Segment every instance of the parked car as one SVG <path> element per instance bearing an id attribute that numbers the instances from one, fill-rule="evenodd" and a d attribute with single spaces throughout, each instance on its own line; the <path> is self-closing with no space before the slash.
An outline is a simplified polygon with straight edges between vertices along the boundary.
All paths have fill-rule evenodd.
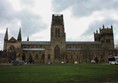
<path id="1" fill-rule="evenodd" d="M 113 56 L 108 58 L 109 64 L 118 64 L 118 56 Z"/>
<path id="2" fill-rule="evenodd" d="M 21 61 L 12 61 L 12 64 L 15 65 L 24 65 L 24 61 L 20 60 Z"/>

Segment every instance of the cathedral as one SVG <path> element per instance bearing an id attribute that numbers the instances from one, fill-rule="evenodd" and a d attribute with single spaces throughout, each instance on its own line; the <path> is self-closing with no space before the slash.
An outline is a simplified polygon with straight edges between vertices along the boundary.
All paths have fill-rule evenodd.
<path id="1" fill-rule="evenodd" d="M 20 28 L 17 39 L 13 37 L 9 38 L 8 37 L 8 29 L 6 29 L 6 31 L 4 39 L 4 47 L 3 49 L 7 54 L 8 59 L 7 57 L 8 62 L 10 62 L 13 60 L 22 60 L 28 63 L 29 62 L 31 61 L 35 63 L 49 63 L 47 62 L 54 63 L 59 63 L 63 61 L 66 63 L 74 63 L 75 61 L 79 63 L 90 62 L 93 60 L 97 59 L 97 61 L 102 62 L 107 62 L 107 58 L 111 55 L 113 55 L 114 49 L 114 39 L 113 32 L 113 28 L 112 24 L 110 28 L 107 28 L 103 25 L 101 29 L 100 27 L 98 32 L 97 30 L 94 34 L 94 41 L 86 41 L 82 42 L 78 41 L 66 41 L 66 34 L 64 24 L 63 15 L 61 14 L 54 14 L 53 13 L 52 18 L 50 33 L 50 41 L 29 41 L 29 39 L 26 40 L 28 41 L 22 41 L 22 33 Z"/>

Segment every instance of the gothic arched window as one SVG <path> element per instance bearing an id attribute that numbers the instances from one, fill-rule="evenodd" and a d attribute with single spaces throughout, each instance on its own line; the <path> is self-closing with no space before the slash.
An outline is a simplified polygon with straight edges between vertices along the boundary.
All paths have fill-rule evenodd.
<path id="1" fill-rule="evenodd" d="M 55 37 L 60 37 L 60 28 L 56 28 L 55 31 Z"/>
<path id="2" fill-rule="evenodd" d="M 9 57 L 12 59 L 10 60 L 15 60 L 16 58 L 16 53 L 15 48 L 12 44 L 12 46 L 10 46 L 8 51 L 9 53 Z"/>
<path id="3" fill-rule="evenodd" d="M 60 57 L 60 49 L 58 45 L 56 45 L 54 49 L 54 56 L 56 59 Z"/>

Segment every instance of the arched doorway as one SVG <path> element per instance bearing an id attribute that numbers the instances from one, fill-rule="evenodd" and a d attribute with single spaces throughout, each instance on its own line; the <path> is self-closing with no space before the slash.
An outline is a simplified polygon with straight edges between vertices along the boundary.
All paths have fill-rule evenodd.
<path id="1" fill-rule="evenodd" d="M 29 56 L 29 62 L 30 64 L 33 63 L 33 59 L 31 53 Z"/>
<path id="2" fill-rule="evenodd" d="M 26 60 L 26 56 L 23 52 L 22 59 L 24 62 Z"/>
<path id="3" fill-rule="evenodd" d="M 60 49 L 58 45 L 56 45 L 54 49 L 54 57 L 55 59 L 59 59 L 60 57 Z"/>

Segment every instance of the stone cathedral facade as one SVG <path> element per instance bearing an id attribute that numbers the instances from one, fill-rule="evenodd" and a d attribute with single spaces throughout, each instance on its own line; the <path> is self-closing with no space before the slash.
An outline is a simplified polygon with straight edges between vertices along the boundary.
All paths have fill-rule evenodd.
<path id="1" fill-rule="evenodd" d="M 51 27 L 50 32 L 50 37 L 51 35 L 50 41 L 29 41 L 29 39 L 26 40 L 28 41 L 22 41 L 22 37 L 21 28 L 19 31 L 17 39 L 13 38 L 15 37 L 8 38 L 8 28 L 6 31 L 4 39 L 4 50 L 7 54 L 8 58 L 9 63 L 10 62 L 13 60 L 24 60 L 25 62 L 29 62 L 29 59 L 32 59 L 33 62 L 38 63 L 47 63 L 49 62 L 54 63 L 58 63 L 62 61 L 66 62 L 67 64 L 68 62 L 72 63 L 75 61 L 77 61 L 79 63 L 85 62 L 89 62 L 94 59 L 97 58 L 99 62 L 106 62 L 108 57 L 109 56 L 113 54 L 114 46 L 113 25 L 109 28 L 105 28 L 105 26 L 104 26 L 94 33 L 94 41 L 86 41 L 82 42 L 78 41 L 66 41 L 66 34 L 64 24 L 63 16 L 62 14 L 60 15 L 53 14 L 52 17 Z"/>

